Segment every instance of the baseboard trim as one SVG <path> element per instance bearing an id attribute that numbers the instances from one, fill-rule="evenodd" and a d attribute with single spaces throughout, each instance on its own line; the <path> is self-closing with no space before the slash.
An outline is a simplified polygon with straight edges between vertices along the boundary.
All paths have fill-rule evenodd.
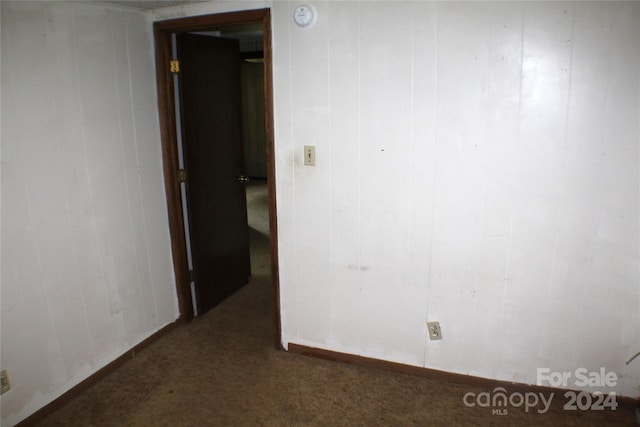
<path id="1" fill-rule="evenodd" d="M 135 355 L 184 322 L 181 317 L 174 322 L 162 328 L 102 368 L 97 371 L 63 394 L 29 416 L 15 425 L 15 427 L 26 427 L 34 425 L 64 406 L 72 400 L 95 384 L 129 360 L 135 357 Z"/>
<path id="2" fill-rule="evenodd" d="M 497 380 L 425 368 L 345 353 L 338 352 L 292 343 L 288 343 L 288 351 L 295 354 L 312 357 L 364 367 L 389 371 L 397 373 L 420 376 L 440 381 L 490 389 L 501 387 L 510 392 L 529 392 L 563 394 L 569 390 L 564 389 Z M 640 406 L 638 400 L 630 397 L 618 396 L 616 398 L 620 408 L 625 408 L 632 411 Z"/>

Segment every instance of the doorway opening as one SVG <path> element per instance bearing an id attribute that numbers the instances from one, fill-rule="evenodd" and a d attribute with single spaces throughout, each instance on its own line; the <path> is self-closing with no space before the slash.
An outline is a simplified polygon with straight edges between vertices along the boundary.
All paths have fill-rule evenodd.
<path id="1" fill-rule="evenodd" d="M 182 187 L 184 183 L 184 173 L 180 163 L 182 155 L 179 151 L 180 136 L 180 105 L 185 99 L 178 99 L 171 63 L 175 53 L 174 38 L 182 34 L 201 34 L 207 36 L 234 38 L 243 44 L 242 64 L 260 64 L 244 66 L 242 80 L 253 79 L 252 91 L 259 91 L 248 96 L 254 100 L 262 96 L 263 100 L 258 107 L 252 105 L 243 114 L 252 116 L 252 129 L 244 127 L 243 134 L 250 135 L 252 145 L 248 146 L 247 137 L 243 143 L 248 156 L 244 161 L 247 173 L 252 179 L 247 185 L 247 196 L 245 200 L 249 205 L 245 212 L 249 213 L 249 232 L 254 243 L 257 239 L 268 246 L 268 250 L 272 291 L 274 340 L 276 348 L 281 349 L 278 261 L 275 171 L 273 124 L 271 32 L 270 9 L 254 10 L 174 19 L 154 23 L 157 84 L 164 169 L 174 267 L 181 320 L 190 321 L 195 316 L 192 285 L 193 271 L 190 270 L 188 233 L 184 232 L 186 223 L 189 230 L 188 216 L 183 211 Z M 257 70 L 262 71 L 262 85 L 255 85 Z M 267 207 L 268 215 L 263 211 L 255 216 L 255 206 Z M 252 263 L 265 262 L 265 258 L 256 259 L 252 255 Z M 262 127 L 262 141 L 255 136 Z M 244 173 L 237 180 L 246 184 Z M 269 231 L 265 242 L 264 231 Z M 183 111 L 183 117 L 190 112 Z M 262 238 L 254 233 L 263 234 Z"/>

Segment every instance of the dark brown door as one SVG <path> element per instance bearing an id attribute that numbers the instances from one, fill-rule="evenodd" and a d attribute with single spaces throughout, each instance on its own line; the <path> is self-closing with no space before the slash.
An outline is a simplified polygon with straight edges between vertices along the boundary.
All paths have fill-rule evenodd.
<path id="1" fill-rule="evenodd" d="M 198 313 L 202 314 L 212 308 L 247 283 L 250 273 L 249 240 L 244 182 L 239 178 L 244 176 L 243 163 L 239 41 L 227 39 L 183 33 L 177 36 L 178 55 L 181 69 L 179 75 L 183 148 L 187 178 L 187 201 Z"/>

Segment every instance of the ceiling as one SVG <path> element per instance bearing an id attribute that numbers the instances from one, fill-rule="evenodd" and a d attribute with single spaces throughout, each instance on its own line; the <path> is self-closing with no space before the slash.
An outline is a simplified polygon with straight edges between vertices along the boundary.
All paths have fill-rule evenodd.
<path id="1" fill-rule="evenodd" d="M 261 24 L 244 24 L 246 25 L 227 26 L 223 26 L 219 28 L 212 28 L 211 31 L 201 32 L 201 34 L 212 36 L 237 39 L 239 42 L 240 52 L 255 52 L 262 51 L 263 36 Z M 102 0 L 102 2 L 112 4 L 125 6 L 142 10 L 152 10 L 167 7 L 181 5 L 193 4 L 206 2 L 212 0 Z"/>
<path id="2" fill-rule="evenodd" d="M 208 0 L 123 0 L 119 1 L 107 0 L 106 2 L 108 3 L 127 6 L 139 9 L 149 10 L 173 6 L 205 2 Z"/>

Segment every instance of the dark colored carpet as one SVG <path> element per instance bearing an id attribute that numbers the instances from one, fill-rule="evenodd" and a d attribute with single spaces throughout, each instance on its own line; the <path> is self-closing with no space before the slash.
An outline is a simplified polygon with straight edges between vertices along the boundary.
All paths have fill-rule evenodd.
<path id="1" fill-rule="evenodd" d="M 616 411 L 564 411 L 558 395 L 549 413 L 538 414 L 533 410 L 527 413 L 522 409 L 508 408 L 508 416 L 492 415 L 490 408 L 468 408 L 463 403 L 464 393 L 488 391 L 467 386 L 300 356 L 274 350 L 271 311 L 271 287 L 269 275 L 268 241 L 263 213 L 252 225 L 252 251 L 253 279 L 248 285 L 213 310 L 191 322 L 173 330 L 40 424 L 44 426 L 387 426 L 480 426 L 503 425 L 570 426 L 636 425 L 634 412 L 620 408 Z M 251 209 L 266 207 L 266 197 L 259 186 L 252 186 L 249 197 Z"/>

